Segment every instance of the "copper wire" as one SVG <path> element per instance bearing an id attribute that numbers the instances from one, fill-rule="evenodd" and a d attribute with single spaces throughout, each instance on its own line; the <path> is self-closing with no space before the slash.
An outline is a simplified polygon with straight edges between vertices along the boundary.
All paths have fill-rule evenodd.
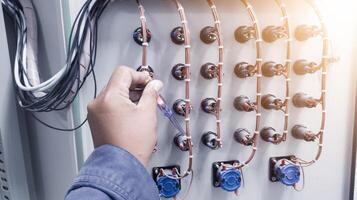
<path id="1" fill-rule="evenodd" d="M 288 131 L 289 119 L 289 111 L 290 91 L 290 84 L 291 78 L 290 80 L 291 62 L 292 62 L 291 57 L 291 51 L 292 43 L 291 30 L 289 20 L 289 16 L 287 12 L 285 4 L 280 0 L 275 0 L 275 1 L 278 5 L 280 8 L 282 16 L 283 21 L 283 25 L 285 29 L 286 33 L 286 58 L 284 66 L 285 72 L 284 71 L 285 83 L 285 96 L 284 105 L 282 109 L 284 113 L 284 123 L 283 132 L 282 136 L 274 143 L 278 144 L 282 142 L 286 141 Z"/>
<path id="2" fill-rule="evenodd" d="M 216 30 L 218 47 L 218 54 L 217 75 L 217 95 L 215 107 L 216 124 L 217 140 L 219 148 L 223 147 L 222 146 L 221 135 L 221 109 L 222 95 L 222 91 L 223 83 L 222 85 L 223 73 L 224 49 L 223 38 L 221 28 L 221 24 L 219 15 L 214 0 L 207 0 L 208 4 L 210 7 L 213 16 L 215 29 Z"/>
<path id="3" fill-rule="evenodd" d="M 145 10 L 140 0 L 136 0 L 136 2 L 137 2 L 140 15 L 141 29 L 143 38 L 142 49 L 142 67 L 144 68 L 148 68 L 147 56 L 148 52 L 148 42 L 147 27 L 145 14 Z"/>
<path id="4" fill-rule="evenodd" d="M 186 102 L 185 109 L 185 119 L 186 137 L 188 149 L 188 167 L 186 171 L 183 175 L 179 175 L 178 178 L 183 178 L 191 174 L 192 174 L 193 158 L 193 146 L 190 127 L 190 111 L 191 107 L 190 96 L 190 67 L 191 63 L 190 58 L 190 48 L 191 43 L 189 27 L 188 28 L 187 18 L 183 7 L 179 1 L 180 0 L 173 0 L 177 8 L 180 17 L 181 23 L 183 30 L 185 41 L 184 46 L 185 44 L 185 104 Z"/>
<path id="5" fill-rule="evenodd" d="M 262 60 L 261 56 L 262 56 L 261 50 L 262 52 L 262 47 L 261 43 L 262 41 L 261 32 L 258 20 L 251 4 L 246 0 L 241 0 L 242 2 L 245 6 L 253 23 L 254 31 L 255 29 L 256 55 L 256 88 L 256 121 L 255 130 L 254 134 L 252 138 L 252 151 L 250 155 L 246 161 L 237 167 L 239 168 L 237 169 L 241 169 L 252 161 L 256 153 L 257 149 L 258 137 L 260 128 L 261 116 L 261 93 L 262 65 Z"/>
<path id="6" fill-rule="evenodd" d="M 309 166 L 315 163 L 320 157 L 322 153 L 326 123 L 326 106 L 327 76 L 327 70 L 329 63 L 330 65 L 329 46 L 328 31 L 322 15 L 318 7 L 314 2 L 310 1 L 306 1 L 312 8 L 317 16 L 321 27 L 321 30 L 322 34 L 321 34 L 323 45 L 322 55 L 321 66 L 321 77 L 322 75 L 321 82 L 321 94 L 320 101 L 322 109 L 321 112 L 321 120 L 320 131 L 317 132 L 316 135 L 319 139 L 318 144 L 318 149 L 315 157 L 314 160 L 309 161 L 305 161 L 301 159 L 297 159 L 297 161 L 301 163 L 302 165 Z"/>

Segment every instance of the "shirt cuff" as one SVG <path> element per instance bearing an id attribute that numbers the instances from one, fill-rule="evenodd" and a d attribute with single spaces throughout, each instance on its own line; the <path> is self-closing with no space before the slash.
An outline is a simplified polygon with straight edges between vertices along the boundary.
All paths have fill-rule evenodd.
<path id="1" fill-rule="evenodd" d="M 101 190 L 113 199 L 121 199 L 134 200 L 138 199 L 145 200 L 156 200 L 160 199 L 156 185 L 152 178 L 143 165 L 132 155 L 123 149 L 110 145 L 104 145 L 95 149 L 95 150 L 87 160 L 81 169 L 78 176 L 70 190 L 71 191 L 83 187 L 92 187 Z"/>

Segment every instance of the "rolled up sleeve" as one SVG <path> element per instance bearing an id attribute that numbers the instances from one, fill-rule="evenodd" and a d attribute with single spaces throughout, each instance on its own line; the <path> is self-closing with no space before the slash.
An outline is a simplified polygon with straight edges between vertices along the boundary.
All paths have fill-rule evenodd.
<path id="1" fill-rule="evenodd" d="M 68 200 L 89 200 L 93 199 L 100 200 L 159 200 L 159 194 L 155 183 L 143 165 L 132 155 L 123 149 L 109 145 L 103 145 L 95 150 L 84 164 L 77 178 L 76 178 L 65 199 Z"/>

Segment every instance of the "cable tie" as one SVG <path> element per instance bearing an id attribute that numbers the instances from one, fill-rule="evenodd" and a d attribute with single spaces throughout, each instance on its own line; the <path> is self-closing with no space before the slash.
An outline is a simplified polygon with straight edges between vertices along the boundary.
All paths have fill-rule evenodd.
<path id="1" fill-rule="evenodd" d="M 190 82 L 192 80 L 190 79 L 185 79 L 185 82 Z"/>
<path id="2" fill-rule="evenodd" d="M 320 129 L 320 132 L 323 133 L 326 131 L 324 129 Z"/>
<path id="3" fill-rule="evenodd" d="M 292 97 L 288 96 L 284 98 L 287 100 L 290 100 L 291 98 Z"/>
<path id="4" fill-rule="evenodd" d="M 262 74 L 257 74 L 258 79 L 259 78 L 262 78 Z"/>
<path id="5" fill-rule="evenodd" d="M 292 79 L 288 78 L 287 77 L 286 82 L 290 82 L 291 80 Z"/>
<path id="6" fill-rule="evenodd" d="M 257 114 L 255 115 L 260 117 L 261 115 L 261 113 L 255 113 Z"/>
<path id="7" fill-rule="evenodd" d="M 192 172 L 191 171 L 187 171 L 186 173 L 187 175 L 191 175 Z"/>
<path id="8" fill-rule="evenodd" d="M 327 90 L 323 89 L 325 90 L 321 90 L 322 93 L 327 93 Z"/>
<path id="9" fill-rule="evenodd" d="M 216 9 L 216 5 L 212 5 L 211 8 L 212 9 Z"/>
<path id="10" fill-rule="evenodd" d="M 321 110 L 323 111 L 321 112 L 326 114 L 328 112 L 325 110 Z"/>
<path id="11" fill-rule="evenodd" d="M 188 48 L 187 49 L 191 48 L 191 45 L 185 45 L 184 48 Z"/>
<path id="12" fill-rule="evenodd" d="M 256 41 L 256 43 L 263 42 L 263 40 L 259 38 L 259 39 L 254 40 Z"/>
<path id="13" fill-rule="evenodd" d="M 192 155 L 190 155 L 189 158 L 193 159 L 195 157 Z"/>
<path id="14" fill-rule="evenodd" d="M 290 59 L 286 59 L 285 62 L 290 63 L 293 61 Z"/>
<path id="15" fill-rule="evenodd" d="M 286 39 L 286 42 L 292 42 L 292 40 L 293 39 L 290 38 Z"/>
<path id="16" fill-rule="evenodd" d="M 252 9 L 252 5 L 249 4 L 245 7 L 248 9 Z"/>
<path id="17" fill-rule="evenodd" d="M 224 63 L 222 62 L 220 62 L 217 64 L 222 66 Z"/>
<path id="18" fill-rule="evenodd" d="M 221 120 L 216 120 L 217 123 L 221 123 Z"/>
<path id="19" fill-rule="evenodd" d="M 222 140 L 222 138 L 217 138 L 216 141 L 221 142 Z"/>
<path id="20" fill-rule="evenodd" d="M 144 16 L 140 16 L 140 19 L 146 21 L 146 17 Z"/>
<path id="21" fill-rule="evenodd" d="M 189 103 L 190 102 L 192 101 L 189 99 L 185 99 L 185 101 Z"/>
<path id="22" fill-rule="evenodd" d="M 283 115 L 286 117 L 289 117 L 289 114 L 287 113 Z"/>
<path id="23" fill-rule="evenodd" d="M 253 22 L 252 20 L 253 24 L 258 24 L 258 20 L 253 20 Z"/>
<path id="24" fill-rule="evenodd" d="M 224 49 L 224 47 L 225 46 L 221 45 L 217 48 L 222 49 Z"/>
<path id="25" fill-rule="evenodd" d="M 190 118 L 185 118 L 186 123 L 187 122 L 190 121 Z"/>
<path id="26" fill-rule="evenodd" d="M 184 64 L 185 67 L 191 67 L 191 64 L 187 63 L 188 64 Z"/>
<path id="27" fill-rule="evenodd" d="M 142 46 L 148 46 L 150 45 L 146 42 L 142 43 Z"/>
<path id="28" fill-rule="evenodd" d="M 222 23 L 218 20 L 217 20 L 213 23 L 218 24 Z"/>
<path id="29" fill-rule="evenodd" d="M 262 62 L 264 60 L 261 58 L 256 58 L 256 61 Z"/>
<path id="30" fill-rule="evenodd" d="M 254 131 L 255 136 L 256 135 L 259 135 L 260 134 L 259 131 Z"/>
<path id="31" fill-rule="evenodd" d="M 179 6 L 177 10 L 179 11 L 183 11 L 184 9 L 184 8 L 180 6 L 180 8 Z"/>
<path id="32" fill-rule="evenodd" d="M 192 136 L 186 136 L 187 141 L 188 140 L 192 140 Z"/>
<path id="33" fill-rule="evenodd" d="M 253 150 L 257 150 L 259 148 L 256 147 L 252 147 Z"/>
<path id="34" fill-rule="evenodd" d="M 223 83 L 218 83 L 218 86 L 221 87 L 223 86 Z"/>
<path id="35" fill-rule="evenodd" d="M 222 101 L 222 98 L 220 97 L 216 99 L 218 100 L 216 101 Z"/>
<path id="36" fill-rule="evenodd" d="M 261 96 L 262 94 L 261 93 L 257 93 L 256 96 Z"/>
<path id="37" fill-rule="evenodd" d="M 322 146 L 324 145 L 319 143 L 318 146 L 320 147 L 324 147 Z"/>
<path id="38" fill-rule="evenodd" d="M 288 134 L 288 131 L 286 130 L 282 132 L 285 134 Z"/>
<path id="39" fill-rule="evenodd" d="M 188 23 L 187 20 L 182 20 L 181 23 L 183 24 L 187 24 Z"/>
<path id="40" fill-rule="evenodd" d="M 138 8 L 143 9 L 145 8 L 141 5 L 138 5 Z"/>

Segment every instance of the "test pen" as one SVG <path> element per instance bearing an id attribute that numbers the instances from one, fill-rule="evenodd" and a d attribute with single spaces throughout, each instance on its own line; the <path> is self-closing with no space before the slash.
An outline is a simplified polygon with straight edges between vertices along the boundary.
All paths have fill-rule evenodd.
<path id="1" fill-rule="evenodd" d="M 185 134 L 185 132 L 182 127 L 174 116 L 174 112 L 172 110 L 168 105 L 165 100 L 160 94 L 157 99 L 157 104 L 159 108 L 164 115 L 166 117 L 167 117 L 171 124 L 178 130 L 180 134 Z"/>

